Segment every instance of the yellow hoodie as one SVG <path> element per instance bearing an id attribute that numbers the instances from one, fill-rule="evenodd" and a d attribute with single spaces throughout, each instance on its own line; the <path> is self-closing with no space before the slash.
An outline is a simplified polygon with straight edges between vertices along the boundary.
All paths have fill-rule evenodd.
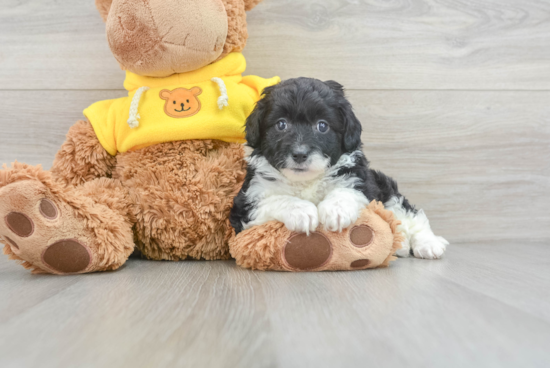
<path id="1" fill-rule="evenodd" d="M 101 144 L 111 155 L 137 149 L 164 142 L 198 139 L 214 139 L 230 142 L 244 143 L 244 126 L 246 119 L 252 111 L 264 88 L 279 83 L 281 78 L 264 79 L 256 76 L 241 76 L 246 68 L 246 61 L 242 53 L 232 53 L 219 61 L 193 72 L 177 74 L 164 78 L 145 77 L 127 72 L 124 86 L 129 92 L 128 97 L 97 102 L 83 111 L 92 125 Z"/>

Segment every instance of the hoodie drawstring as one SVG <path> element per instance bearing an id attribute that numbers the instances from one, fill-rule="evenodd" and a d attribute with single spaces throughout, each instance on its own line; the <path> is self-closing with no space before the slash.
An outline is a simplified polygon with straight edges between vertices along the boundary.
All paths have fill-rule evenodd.
<path id="1" fill-rule="evenodd" d="M 127 122 L 131 129 L 139 127 L 139 123 L 138 119 L 140 119 L 140 115 L 139 115 L 138 111 L 140 100 L 142 96 L 145 91 L 150 90 L 148 89 L 150 88 L 145 86 L 138 89 L 132 99 L 129 112 L 129 118 Z"/>
<path id="2" fill-rule="evenodd" d="M 221 111 L 224 107 L 229 105 L 228 100 L 229 102 L 228 94 L 226 86 L 224 82 L 221 78 L 213 78 L 210 80 L 218 84 L 220 91 L 221 96 L 219 97 L 217 102 L 219 108 Z"/>

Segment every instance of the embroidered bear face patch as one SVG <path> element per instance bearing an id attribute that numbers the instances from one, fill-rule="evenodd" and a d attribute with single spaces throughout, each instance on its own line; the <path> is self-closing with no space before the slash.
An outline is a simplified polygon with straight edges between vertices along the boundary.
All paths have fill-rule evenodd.
<path id="1" fill-rule="evenodd" d="M 190 117 L 198 113 L 201 109 L 201 103 L 198 96 L 202 94 L 202 89 L 198 87 L 193 87 L 192 89 L 178 88 L 171 91 L 165 89 L 160 92 L 160 98 L 166 101 L 164 109 L 167 115 L 174 118 L 183 118 Z"/>

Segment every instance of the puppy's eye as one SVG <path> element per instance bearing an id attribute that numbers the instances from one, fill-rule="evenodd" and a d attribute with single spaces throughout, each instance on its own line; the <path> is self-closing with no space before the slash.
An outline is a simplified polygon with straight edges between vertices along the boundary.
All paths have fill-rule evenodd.
<path id="1" fill-rule="evenodd" d="M 278 131 L 285 131 L 287 129 L 288 125 L 286 121 L 284 120 L 279 120 L 276 125 Z"/>
<path id="2" fill-rule="evenodd" d="M 316 127 L 319 132 L 324 134 L 328 132 L 330 128 L 327 122 L 322 120 L 318 122 Z"/>

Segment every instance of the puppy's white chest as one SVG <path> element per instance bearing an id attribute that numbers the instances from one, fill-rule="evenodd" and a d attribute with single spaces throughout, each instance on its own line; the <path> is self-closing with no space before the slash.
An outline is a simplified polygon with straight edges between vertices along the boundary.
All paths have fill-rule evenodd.
<path id="1" fill-rule="evenodd" d="M 326 182 L 322 180 L 306 183 L 293 183 L 292 185 L 294 190 L 294 196 L 311 202 L 316 205 L 320 203 L 326 196 L 328 192 L 328 186 Z"/>
<path id="2" fill-rule="evenodd" d="M 286 182 L 278 179 L 276 182 L 271 182 L 261 178 L 256 178 L 252 182 L 248 192 L 249 198 L 254 198 L 258 199 L 281 195 L 290 196 L 309 201 L 317 205 L 319 203 L 325 198 L 329 190 L 329 186 L 328 183 L 321 180 L 306 183 L 296 182 Z"/>

